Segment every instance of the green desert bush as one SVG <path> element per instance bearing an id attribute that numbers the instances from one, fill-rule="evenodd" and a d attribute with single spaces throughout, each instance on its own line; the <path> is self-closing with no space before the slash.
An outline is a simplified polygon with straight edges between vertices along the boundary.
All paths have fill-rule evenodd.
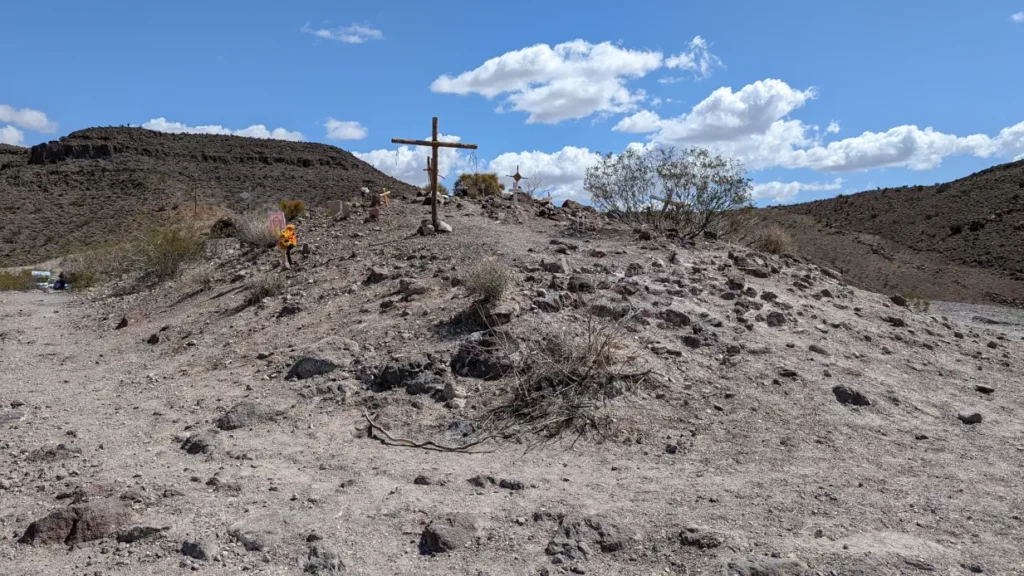
<path id="1" fill-rule="evenodd" d="M 485 196 L 499 196 L 506 187 L 500 182 L 496 173 L 464 173 L 459 176 L 454 186 L 456 191 L 464 190 L 469 197 L 474 198 Z"/>
<path id="2" fill-rule="evenodd" d="M 30 270 L 25 270 L 18 272 L 0 272 L 0 291 L 21 291 L 31 289 L 34 284 Z"/>
<path id="3" fill-rule="evenodd" d="M 185 264 L 198 260 L 203 255 L 204 239 L 196 227 L 185 224 L 177 225 L 154 226 L 138 235 L 129 253 L 130 265 L 145 281 L 154 282 L 164 281 L 176 277 Z"/>
<path id="4" fill-rule="evenodd" d="M 290 221 L 305 215 L 306 213 L 306 204 L 301 200 L 281 200 L 279 204 L 280 210 L 284 213 L 287 220 Z"/>

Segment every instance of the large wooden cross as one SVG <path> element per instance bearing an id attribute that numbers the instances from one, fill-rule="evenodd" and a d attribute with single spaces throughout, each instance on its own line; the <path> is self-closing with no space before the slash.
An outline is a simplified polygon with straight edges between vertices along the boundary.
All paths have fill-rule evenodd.
<path id="1" fill-rule="evenodd" d="M 478 145 L 452 142 L 443 142 L 438 140 L 438 117 L 432 117 L 432 137 L 429 141 L 392 138 L 391 142 L 397 144 L 404 144 L 418 146 L 428 146 L 432 148 L 432 159 L 428 169 L 432 202 L 431 215 L 432 224 L 437 231 L 439 224 L 439 220 L 437 212 L 438 150 L 442 147 L 448 148 L 469 149 L 476 150 Z"/>

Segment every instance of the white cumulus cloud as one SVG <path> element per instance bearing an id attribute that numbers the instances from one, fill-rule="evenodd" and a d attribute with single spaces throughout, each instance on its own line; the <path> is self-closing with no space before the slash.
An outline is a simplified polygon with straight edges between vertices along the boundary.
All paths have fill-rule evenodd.
<path id="1" fill-rule="evenodd" d="M 1015 23 L 1024 23 L 1024 12 L 1019 12 L 1012 15 L 1011 14 L 1010 20 Z"/>
<path id="2" fill-rule="evenodd" d="M 326 127 L 327 130 L 326 137 L 333 140 L 359 140 L 365 138 L 368 134 L 368 130 L 358 122 L 354 121 L 339 121 L 332 117 L 327 120 Z"/>
<path id="3" fill-rule="evenodd" d="M 628 133 L 639 133 L 641 134 L 655 132 L 660 128 L 661 123 L 661 119 L 657 113 L 646 110 L 642 110 L 630 116 L 622 118 L 612 129 L 616 131 Z"/>
<path id="4" fill-rule="evenodd" d="M 552 154 L 538 151 L 507 152 L 500 155 L 489 162 L 488 167 L 489 171 L 497 173 L 510 189 L 513 181 L 506 176 L 516 173 L 517 165 L 522 175 L 540 184 L 542 191 L 550 193 L 555 198 L 577 198 L 585 196 L 583 185 L 586 169 L 598 163 L 603 156 L 586 148 L 567 146 Z M 520 185 L 525 187 L 531 184 L 529 180 Z"/>
<path id="5" fill-rule="evenodd" d="M 528 113 L 527 123 L 556 123 L 566 120 L 583 118 L 596 113 L 618 113 L 631 111 L 644 96 L 642 91 L 631 91 L 626 85 L 627 79 L 642 77 L 664 65 L 662 52 L 624 49 L 607 42 L 592 44 L 580 39 L 556 45 L 539 44 L 510 52 L 486 61 L 479 67 L 456 76 L 442 75 L 431 84 L 431 91 L 458 95 L 479 94 L 489 99 L 505 94 L 501 110 L 509 109 Z"/>
<path id="6" fill-rule="evenodd" d="M 778 79 L 765 79 L 750 84 L 737 91 L 725 86 L 716 90 L 686 113 L 674 118 L 660 118 L 653 112 L 641 111 L 621 120 L 614 129 L 625 132 L 648 133 L 653 144 L 677 146 L 703 145 L 718 153 L 740 159 L 753 170 L 775 167 L 812 169 L 829 172 L 851 172 L 886 167 L 903 167 L 915 170 L 926 170 L 939 166 L 944 158 L 956 155 L 967 155 L 985 158 L 996 156 L 1012 157 L 1024 151 L 1024 122 L 1004 129 L 994 137 L 982 134 L 959 136 L 912 125 L 897 126 L 882 132 L 865 132 L 860 135 L 827 143 L 822 142 L 817 128 L 790 116 L 818 96 L 815 88 L 797 89 Z M 825 131 L 826 135 L 839 132 L 838 122 L 832 121 Z"/>
<path id="7" fill-rule="evenodd" d="M 340 42 L 354 44 L 359 44 L 364 43 L 369 40 L 379 40 L 383 39 L 383 32 L 370 26 L 354 25 L 332 29 L 328 28 L 312 28 L 308 22 L 300 30 L 301 32 L 313 35 L 319 38 L 333 40 Z"/>
<path id="8" fill-rule="evenodd" d="M 215 134 L 220 135 L 231 135 L 265 139 L 273 139 L 293 141 L 302 141 L 306 139 L 300 132 L 287 130 L 283 128 L 276 128 L 272 130 L 261 124 L 253 125 L 246 128 L 233 130 L 219 125 L 209 125 L 191 126 L 178 122 L 169 121 L 163 117 L 146 121 L 141 127 L 152 130 L 171 133 Z"/>
<path id="9" fill-rule="evenodd" d="M 24 132 L 12 126 L 0 126 L 0 144 L 8 144 L 18 146 L 23 145 L 24 139 Z"/>
<path id="10" fill-rule="evenodd" d="M 14 126 L 20 128 L 37 132 L 48 133 L 56 132 L 57 128 L 57 124 L 49 120 L 45 113 L 40 111 L 27 108 L 17 109 L 5 104 L 0 104 L 0 121 Z"/>
<path id="11" fill-rule="evenodd" d="M 428 183 L 428 176 L 425 170 L 431 152 L 429 148 L 402 145 L 395 149 L 380 149 L 367 152 L 352 152 L 356 157 L 370 164 L 382 172 L 407 183 L 418 186 Z M 468 153 L 460 153 L 458 149 L 441 147 L 439 151 L 438 159 L 439 171 L 439 181 L 449 186 L 453 185 L 459 173 L 472 170 L 474 165 Z M 462 139 L 458 136 L 440 134 L 437 139 L 446 142 L 458 142 Z"/>
<path id="12" fill-rule="evenodd" d="M 688 50 L 665 60 L 666 68 L 692 71 L 698 79 L 704 79 L 710 76 L 713 69 L 722 66 L 721 60 L 710 52 L 706 40 L 697 35 L 691 42 Z"/>
<path id="13" fill-rule="evenodd" d="M 754 200 L 770 200 L 778 202 L 789 201 L 802 191 L 832 191 L 841 189 L 843 181 L 840 177 L 831 182 L 825 183 L 814 182 L 810 183 L 773 181 L 753 184 L 752 196 Z"/>

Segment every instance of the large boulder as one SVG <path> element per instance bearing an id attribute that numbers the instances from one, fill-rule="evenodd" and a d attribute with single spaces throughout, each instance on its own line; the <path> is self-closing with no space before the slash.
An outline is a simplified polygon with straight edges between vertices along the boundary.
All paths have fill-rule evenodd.
<path id="1" fill-rule="evenodd" d="M 340 366 L 328 360 L 309 356 L 299 358 L 286 374 L 286 380 L 302 380 L 329 373 L 341 367 Z"/>
<path id="2" fill-rule="evenodd" d="M 55 511 L 44 517 L 31 523 L 18 541 L 24 544 L 60 544 L 71 545 L 96 540 L 115 534 L 127 524 L 131 517 L 131 512 L 117 499 L 105 499 L 90 502 Z"/>
<path id="3" fill-rule="evenodd" d="M 431 554 L 446 553 L 464 548 L 473 543 L 481 532 L 482 526 L 478 517 L 472 514 L 460 512 L 439 517 L 434 519 L 427 525 L 422 533 L 419 546 L 422 554 Z"/>
<path id="4" fill-rule="evenodd" d="M 235 405 L 219 418 L 216 423 L 217 428 L 227 431 L 250 427 L 265 422 L 272 420 L 276 415 L 276 411 L 272 408 L 252 401 L 242 401 Z"/>

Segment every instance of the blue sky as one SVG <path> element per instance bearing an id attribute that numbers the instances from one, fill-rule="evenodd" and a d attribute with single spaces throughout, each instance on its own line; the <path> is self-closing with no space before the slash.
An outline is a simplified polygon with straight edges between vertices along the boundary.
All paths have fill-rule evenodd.
<path id="1" fill-rule="evenodd" d="M 395 149 L 390 137 L 428 137 L 431 116 L 439 115 L 442 134 L 481 146 L 475 156 L 450 152 L 442 157 L 441 173 L 449 177 L 473 168 L 509 174 L 516 166 L 562 196 L 580 198 L 584 171 L 603 152 L 617 152 L 629 145 L 701 145 L 745 161 L 762 203 L 803 201 L 877 187 L 941 182 L 1024 155 L 1024 0 L 949 1 L 771 2 L 567 2 L 522 0 L 513 4 L 485 2 L 193 2 L 67 2 L 43 11 L 27 1 L 6 6 L 0 53 L 7 54 L 0 79 L 0 141 L 30 146 L 90 126 L 131 124 L 171 131 L 226 132 L 330 143 L 352 151 L 384 171 L 416 183 L 424 181 L 425 149 Z"/>

